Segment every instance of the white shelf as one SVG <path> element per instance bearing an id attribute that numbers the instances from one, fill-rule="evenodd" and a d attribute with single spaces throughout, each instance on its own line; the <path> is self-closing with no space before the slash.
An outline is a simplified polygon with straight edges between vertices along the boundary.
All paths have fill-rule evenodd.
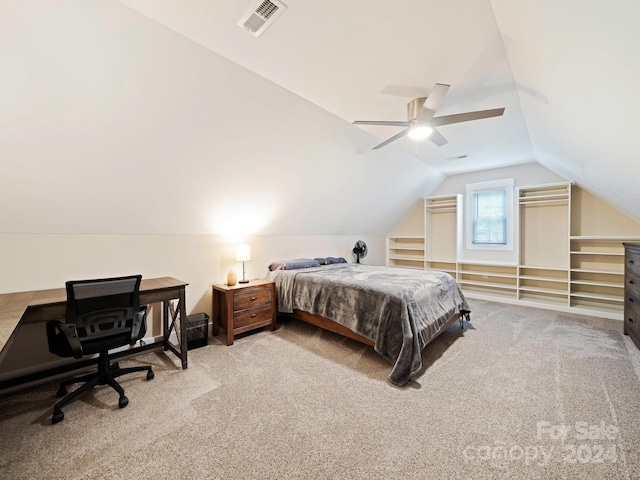
<path id="1" fill-rule="evenodd" d="M 571 292 L 570 295 L 573 298 L 585 298 L 593 300 L 593 299 L 604 300 L 612 302 L 617 302 L 624 303 L 624 297 L 622 296 L 609 295 L 592 293 L 578 292 Z"/>
<path id="2" fill-rule="evenodd" d="M 420 266 L 416 266 L 401 264 L 397 265 L 388 265 L 397 268 L 415 269 L 420 270 L 424 270 L 424 267 Z"/>
<path id="3" fill-rule="evenodd" d="M 454 206 L 427 206 L 426 209 L 431 211 L 432 212 L 447 212 L 456 211 L 456 207 Z"/>
<path id="4" fill-rule="evenodd" d="M 490 267 L 504 267 L 517 268 L 518 264 L 507 262 L 492 262 L 472 260 L 465 260 L 459 262 L 460 264 L 477 265 L 484 265 Z"/>
<path id="5" fill-rule="evenodd" d="M 622 243 L 640 243 L 640 235 L 571 235 L 572 225 L 577 231 L 594 232 L 599 224 L 592 222 L 586 204 L 580 202 L 582 193 L 569 182 L 558 182 L 540 185 L 517 187 L 515 207 L 517 211 L 515 245 L 518 254 L 515 262 L 498 262 L 482 260 L 464 260 L 463 221 L 463 195 L 455 194 L 427 197 L 423 198 L 424 236 L 389 236 L 387 254 L 388 264 L 403 267 L 444 271 L 454 276 L 467 296 L 471 298 L 495 299 L 504 302 L 621 319 L 624 305 L 624 251 Z M 540 225 L 552 226 L 541 232 Z M 635 231 L 630 228 L 618 231 Z M 571 199 L 576 194 L 577 202 Z"/>
<path id="6" fill-rule="evenodd" d="M 424 258 L 422 257 L 409 256 L 397 255 L 390 255 L 389 258 L 391 260 L 402 260 L 409 261 L 424 262 Z"/>
<path id="7" fill-rule="evenodd" d="M 458 282 L 461 285 L 470 285 L 486 287 L 495 288 L 506 290 L 511 290 L 516 291 L 517 287 L 514 283 L 514 285 L 497 283 L 485 282 L 475 281 L 463 279 L 459 279 Z"/>
<path id="8" fill-rule="evenodd" d="M 566 268 L 547 266 L 525 265 L 523 264 L 518 266 L 521 269 L 530 269 L 545 270 L 556 271 L 560 271 L 564 272 L 568 270 L 567 268 Z"/>
<path id="9" fill-rule="evenodd" d="M 624 271 L 607 271 L 603 270 L 585 269 L 578 269 L 572 268 L 569 272 L 584 273 L 602 274 L 607 275 L 624 275 Z"/>
<path id="10" fill-rule="evenodd" d="M 424 243 L 424 237 L 417 235 L 389 235 L 387 238 L 387 259 L 386 263 L 388 266 L 402 268 L 424 269 L 425 266 L 424 261 L 425 256 Z"/>
<path id="11" fill-rule="evenodd" d="M 608 256 L 619 256 L 624 257 L 624 252 L 609 252 L 587 251 L 571 251 L 570 254 L 573 255 L 587 255 Z"/>
<path id="12" fill-rule="evenodd" d="M 596 241 L 607 241 L 634 242 L 632 241 L 640 242 L 640 237 L 634 236 L 570 236 L 570 240 Z"/>
<path id="13" fill-rule="evenodd" d="M 503 278 L 514 279 L 518 278 L 516 274 L 507 274 L 495 272 L 487 271 L 462 270 L 461 270 L 457 270 L 460 275 L 473 275 L 487 277 L 492 277 Z"/>
<path id="14" fill-rule="evenodd" d="M 559 289 L 555 289 L 538 287 L 520 286 L 519 289 L 522 292 L 530 292 L 543 293 L 557 295 L 562 295 L 565 297 L 567 297 L 569 293 L 568 289 L 563 290 Z"/>
<path id="15" fill-rule="evenodd" d="M 568 307 L 568 299 L 567 295 L 560 295 L 546 294 L 536 295 L 535 292 L 522 292 L 519 296 L 519 300 L 525 302 L 529 305 L 539 306 L 538 304 L 551 306 L 556 307 Z"/>
<path id="16" fill-rule="evenodd" d="M 624 289 L 624 283 L 604 282 L 593 281 L 583 280 L 571 280 L 570 282 L 571 284 L 582 285 L 596 286 L 614 288 L 619 288 Z"/>

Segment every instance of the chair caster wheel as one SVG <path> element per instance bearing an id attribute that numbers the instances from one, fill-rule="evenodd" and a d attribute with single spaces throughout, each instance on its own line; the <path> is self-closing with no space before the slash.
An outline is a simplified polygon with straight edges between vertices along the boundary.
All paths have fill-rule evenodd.
<path id="1" fill-rule="evenodd" d="M 62 411 L 58 410 L 56 411 L 54 411 L 52 417 L 52 424 L 55 424 L 61 422 L 64 418 L 64 414 Z"/>
<path id="2" fill-rule="evenodd" d="M 119 398 L 119 402 L 118 404 L 119 408 L 125 408 L 128 404 L 128 398 L 125 396 L 123 396 Z"/>
<path id="3" fill-rule="evenodd" d="M 57 392 L 56 393 L 56 397 L 60 398 L 61 397 L 65 396 L 67 394 L 67 390 L 64 386 L 60 386 Z"/>
<path id="4" fill-rule="evenodd" d="M 146 377 L 148 381 L 149 380 L 152 380 L 154 377 L 155 376 L 153 371 L 151 370 L 149 370 Z"/>

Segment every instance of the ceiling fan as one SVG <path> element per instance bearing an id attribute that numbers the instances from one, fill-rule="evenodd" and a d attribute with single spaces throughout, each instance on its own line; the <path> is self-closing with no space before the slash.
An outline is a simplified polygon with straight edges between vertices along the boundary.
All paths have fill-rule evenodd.
<path id="1" fill-rule="evenodd" d="M 354 125 L 362 125 L 403 126 L 407 128 L 373 148 L 378 149 L 406 135 L 415 140 L 427 138 L 437 145 L 442 146 L 449 142 L 437 131 L 435 127 L 474 120 L 502 116 L 505 109 L 501 108 L 434 117 L 435 112 L 442 102 L 451 85 L 437 83 L 427 97 L 421 97 L 411 100 L 407 105 L 407 121 L 353 121 Z"/>

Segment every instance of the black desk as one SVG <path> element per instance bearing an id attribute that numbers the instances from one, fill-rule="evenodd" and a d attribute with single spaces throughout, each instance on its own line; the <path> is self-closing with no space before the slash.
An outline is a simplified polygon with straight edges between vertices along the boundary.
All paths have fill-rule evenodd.
<path id="1" fill-rule="evenodd" d="M 113 358 L 129 356 L 134 352 L 145 352 L 151 350 L 170 350 L 180 358 L 183 370 L 187 368 L 187 321 L 185 293 L 187 283 L 170 277 L 142 279 L 140 290 L 140 305 L 147 305 L 157 303 L 162 303 L 163 341 L 137 347 L 114 354 Z M 56 289 L 0 294 L 0 363 L 10 346 L 20 325 L 45 322 L 52 319 L 64 320 L 66 309 L 66 288 Z M 41 371 L 13 379 L 0 382 L 0 390 L 62 373 L 96 363 L 95 359 L 76 361 L 69 365 Z M 172 332 L 176 333 L 179 342 L 175 345 L 169 341 Z M 177 306 L 171 301 L 177 300 Z"/>

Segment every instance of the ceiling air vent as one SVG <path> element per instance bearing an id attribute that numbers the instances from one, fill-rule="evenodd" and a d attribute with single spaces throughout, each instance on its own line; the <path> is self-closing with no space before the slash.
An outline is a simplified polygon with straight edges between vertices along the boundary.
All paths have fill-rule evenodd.
<path id="1" fill-rule="evenodd" d="M 258 0 L 252 4 L 252 6 L 249 11 L 244 14 L 237 25 L 244 29 L 256 37 L 260 36 L 287 8 L 282 2 L 275 0 Z"/>

